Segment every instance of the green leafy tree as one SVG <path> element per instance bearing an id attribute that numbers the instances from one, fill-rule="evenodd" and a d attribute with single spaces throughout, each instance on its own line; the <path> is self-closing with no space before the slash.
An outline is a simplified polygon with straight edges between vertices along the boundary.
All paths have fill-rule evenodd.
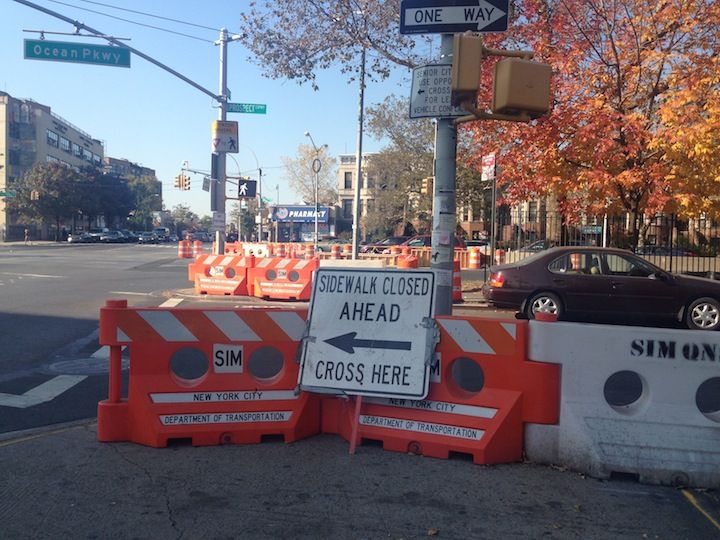
<path id="1" fill-rule="evenodd" d="M 199 216 L 191 211 L 189 206 L 180 204 L 173 207 L 171 211 L 171 218 L 174 224 L 175 231 L 180 237 L 185 230 L 194 230 L 198 228 Z"/>
<path id="2" fill-rule="evenodd" d="M 18 194 L 15 199 L 9 199 L 9 209 L 27 220 L 54 223 L 56 231 L 56 240 L 60 240 L 59 234 L 61 221 L 65 217 L 73 214 L 84 207 L 85 201 L 83 200 L 92 189 L 93 183 L 84 171 L 77 172 L 67 166 L 56 163 L 44 163 L 36 165 L 14 184 Z M 33 193 L 37 194 L 37 199 L 32 198 Z"/>
<path id="3" fill-rule="evenodd" d="M 431 196 L 420 193 L 422 179 L 432 174 L 434 138 L 434 129 L 430 120 L 408 118 L 406 101 L 396 96 L 389 96 L 381 103 L 367 109 L 368 132 L 377 138 L 387 138 L 391 143 L 367 161 L 367 176 L 375 179 L 373 190 L 374 202 L 364 218 L 366 231 L 373 236 L 377 237 L 404 233 L 408 222 L 416 222 L 422 230 L 429 227 L 431 212 Z"/>
<path id="4" fill-rule="evenodd" d="M 135 207 L 135 201 L 133 193 L 128 184 L 127 180 L 115 175 L 102 173 L 99 169 L 89 168 L 83 172 L 91 179 L 93 185 L 94 199 L 97 206 L 96 211 L 98 215 L 103 215 L 105 219 L 105 223 L 109 226 L 114 224 L 120 226 L 124 225 L 130 213 Z"/>
<path id="5" fill-rule="evenodd" d="M 139 178 L 135 177 L 127 178 L 127 183 L 132 195 L 134 203 L 134 207 L 131 211 L 129 220 L 131 227 L 135 230 L 149 230 L 152 225 L 152 219 L 153 213 L 162 209 L 160 191 L 162 186 L 155 176 L 144 176 Z"/>

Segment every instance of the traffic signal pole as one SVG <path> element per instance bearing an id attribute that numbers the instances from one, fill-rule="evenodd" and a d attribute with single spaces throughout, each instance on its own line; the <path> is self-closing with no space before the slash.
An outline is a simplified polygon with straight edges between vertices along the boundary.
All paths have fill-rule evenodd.
<path id="1" fill-rule="evenodd" d="M 452 288 L 454 264 L 454 243 L 456 224 L 456 153 L 457 133 L 454 118 L 438 118 L 436 124 L 435 141 L 433 201 L 433 215 L 431 241 L 431 267 L 436 273 L 435 290 L 435 315 L 452 315 Z M 441 61 L 451 64 L 453 53 L 453 34 L 441 34 Z"/>
<path id="2" fill-rule="evenodd" d="M 225 220 L 226 204 L 226 152 L 217 152 L 217 177 L 215 182 L 211 182 L 211 193 L 213 216 L 213 225 L 220 219 Z M 227 107 L 228 95 L 227 80 L 227 53 L 228 33 L 227 29 L 223 28 L 220 31 L 220 38 L 215 43 L 220 46 L 220 51 L 219 112 L 219 121 L 226 121 L 227 117 Z M 223 254 L 225 237 L 223 226 L 222 230 L 216 230 L 215 237 L 216 254 Z"/>

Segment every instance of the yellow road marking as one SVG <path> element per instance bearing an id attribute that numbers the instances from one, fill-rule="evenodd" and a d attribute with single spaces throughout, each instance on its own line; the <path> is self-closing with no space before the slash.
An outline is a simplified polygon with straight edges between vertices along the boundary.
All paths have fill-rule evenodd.
<path id="1" fill-rule="evenodd" d="M 693 493 L 686 489 L 682 489 L 681 491 L 686 498 L 701 514 L 707 518 L 714 527 L 720 530 L 720 523 L 714 518 L 706 511 L 702 507 L 698 502 L 696 498 Z"/>

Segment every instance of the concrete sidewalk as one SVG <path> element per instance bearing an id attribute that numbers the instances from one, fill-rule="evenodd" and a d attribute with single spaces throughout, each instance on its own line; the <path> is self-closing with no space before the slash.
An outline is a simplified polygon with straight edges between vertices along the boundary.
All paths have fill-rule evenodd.
<path id="1" fill-rule="evenodd" d="M 149 448 L 129 443 L 98 443 L 94 421 L 25 433 L 6 434 L 0 442 L 0 536 L 5 539 L 26 538 L 121 538 L 188 539 L 199 538 L 418 539 L 422 538 L 467 539 L 525 538 L 640 539 L 644 538 L 697 539 L 719 538 L 720 529 L 688 502 L 681 490 L 622 481 L 597 481 L 569 471 L 530 464 L 479 466 L 463 460 L 441 460 L 388 452 L 373 446 L 363 446 L 351 457 L 347 443 L 337 436 L 323 435 L 290 444 L 278 442 L 239 446 Z M 693 493 L 706 505 L 717 493 Z"/>

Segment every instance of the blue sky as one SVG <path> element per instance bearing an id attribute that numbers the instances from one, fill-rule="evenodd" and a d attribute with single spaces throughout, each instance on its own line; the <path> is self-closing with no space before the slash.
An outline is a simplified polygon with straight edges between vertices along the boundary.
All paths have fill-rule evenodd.
<path id="1" fill-rule="evenodd" d="M 16 97 L 33 99 L 105 143 L 106 155 L 126 159 L 155 169 L 163 185 L 165 206 L 169 209 L 183 203 L 201 216 L 210 214 L 209 194 L 201 190 L 201 176 L 192 177 L 192 190 L 181 192 L 173 187 L 174 179 L 186 159 L 191 168 L 206 170 L 210 168 L 211 122 L 218 118 L 218 110 L 210 97 L 141 58 L 133 56 L 131 69 L 23 59 L 23 41 L 40 37 L 22 30 L 74 32 L 69 24 L 11 0 L 0 0 L 0 89 Z M 265 79 L 258 67 L 248 61 L 249 52 L 239 43 L 228 44 L 228 83 L 232 102 L 267 104 L 267 115 L 228 114 L 228 119 L 239 121 L 239 152 L 228 159 L 228 174 L 256 175 L 256 163 L 263 168 L 263 195 L 276 203 L 278 185 L 280 204 L 299 203 L 297 195 L 289 188 L 282 166 L 281 156 L 296 157 L 298 145 L 309 142 L 304 133 L 309 130 L 317 145 L 328 144 L 331 156 L 356 152 L 358 105 L 358 82 L 349 83 L 338 69 L 318 73 L 319 92 L 284 79 Z M 79 0 L 56 1 L 38 0 L 34 2 L 115 37 L 131 38 L 128 44 L 172 68 L 216 94 L 219 87 L 219 47 L 212 43 L 220 33 L 134 14 Z M 239 30 L 240 13 L 247 8 L 249 1 L 198 0 L 102 0 L 102 3 L 217 28 L 225 27 L 231 32 Z M 367 84 L 365 106 L 382 101 L 389 94 L 409 96 L 409 70 L 399 68 L 389 81 Z M 88 9 L 204 38 L 200 41 L 132 24 L 87 11 Z M 48 40 L 104 44 L 102 40 L 46 34 Z M 384 144 L 365 135 L 363 149 L 367 152 L 378 151 Z"/>

